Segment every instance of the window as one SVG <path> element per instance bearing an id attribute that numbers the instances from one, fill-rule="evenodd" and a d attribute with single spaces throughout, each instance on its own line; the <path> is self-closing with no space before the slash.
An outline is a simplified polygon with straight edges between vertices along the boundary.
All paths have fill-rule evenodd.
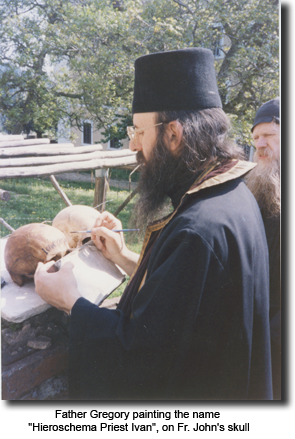
<path id="1" fill-rule="evenodd" d="M 108 149 L 120 149 L 122 147 L 122 143 L 121 142 L 118 138 L 115 137 L 113 138 L 112 139 L 108 141 Z"/>
<path id="2" fill-rule="evenodd" d="M 83 125 L 83 144 L 92 144 L 92 124 L 89 122 L 84 122 Z"/>

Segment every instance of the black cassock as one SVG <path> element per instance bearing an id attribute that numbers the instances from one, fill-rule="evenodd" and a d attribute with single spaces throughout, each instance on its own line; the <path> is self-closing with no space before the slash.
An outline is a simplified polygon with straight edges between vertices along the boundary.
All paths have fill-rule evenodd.
<path id="1" fill-rule="evenodd" d="M 271 344 L 272 366 L 273 397 L 277 400 L 281 400 L 281 255 L 280 222 L 280 215 L 270 217 L 262 210 L 262 216 L 264 223 L 269 252 L 270 278 L 270 324 Z"/>
<path id="2" fill-rule="evenodd" d="M 193 400 L 272 400 L 269 322 L 269 290 L 268 251 L 261 214 L 254 198 L 240 177 L 252 168 L 248 162 L 233 161 L 224 166 L 218 166 L 202 174 L 182 199 L 179 206 L 169 217 L 148 227 L 142 250 L 139 267 L 123 294 L 118 310 L 100 308 L 81 297 L 75 304 L 71 313 L 69 378 L 71 399 L 124 400 L 132 399 Z M 156 237 L 152 246 L 148 244 Z"/>

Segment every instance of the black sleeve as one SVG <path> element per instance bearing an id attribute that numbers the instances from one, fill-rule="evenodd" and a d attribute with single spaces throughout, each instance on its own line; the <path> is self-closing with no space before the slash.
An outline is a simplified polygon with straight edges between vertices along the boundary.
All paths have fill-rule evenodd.
<path id="1" fill-rule="evenodd" d="M 71 315 L 70 350 L 70 372 L 71 398 L 90 399 L 120 398 L 152 395 L 168 383 L 169 371 L 173 369 L 174 359 L 179 353 L 180 346 L 187 332 L 192 332 L 206 281 L 210 283 L 223 268 L 210 247 L 200 236 L 188 230 L 170 239 L 166 249 L 159 253 L 158 263 L 154 264 L 144 285 L 134 300 L 132 317 L 128 320 L 120 310 L 111 310 L 100 308 L 81 297 L 74 306 Z"/>

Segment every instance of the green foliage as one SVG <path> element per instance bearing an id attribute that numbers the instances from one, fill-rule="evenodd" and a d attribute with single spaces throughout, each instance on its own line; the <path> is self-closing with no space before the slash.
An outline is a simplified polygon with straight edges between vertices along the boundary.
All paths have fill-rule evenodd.
<path id="1" fill-rule="evenodd" d="M 102 131 L 103 138 L 102 143 L 106 143 L 111 140 L 115 140 L 112 146 L 116 148 L 121 148 L 124 144 L 120 141 L 125 139 L 126 137 L 127 126 L 129 126 L 133 124 L 132 118 L 130 114 L 126 115 L 115 114 L 114 120 L 113 124 L 106 127 L 104 131 Z"/>
<path id="2" fill-rule="evenodd" d="M 27 0 L 13 1 L 5 0 L 1 2 L 0 29 L 0 52 L 1 56 L 0 73 L 0 110 L 4 119 L 4 127 L 8 132 L 17 133 L 26 129 L 26 125 L 30 124 L 38 134 L 45 133 L 53 137 L 59 120 L 64 117 L 67 112 L 68 103 L 63 97 L 56 94 L 55 85 L 50 73 L 49 57 L 62 49 L 61 44 L 58 40 L 57 36 L 63 25 L 59 14 L 62 14 L 62 3 L 57 1 L 41 2 Z M 44 6 L 44 13 L 41 11 Z"/>
<path id="3" fill-rule="evenodd" d="M 11 132 L 21 131 L 28 122 L 33 122 L 35 130 L 53 135 L 59 120 L 80 126 L 80 119 L 91 118 L 98 129 L 104 128 L 105 140 L 116 138 L 119 142 L 130 119 L 133 88 L 134 61 L 137 57 L 153 52 L 201 46 L 224 54 L 216 60 L 217 79 L 225 112 L 231 115 L 237 139 L 242 143 L 249 142 L 250 127 L 255 113 L 261 104 L 279 94 L 279 67 L 278 2 L 263 0 L 170 0 L 129 0 L 114 2 L 107 0 L 1 0 L 0 29 L 0 56 L 0 112 L 5 116 L 6 126 Z"/>
<path id="4" fill-rule="evenodd" d="M 110 179 L 116 180 L 120 180 L 128 182 L 131 177 L 131 182 L 136 182 L 139 180 L 140 174 L 138 171 L 133 172 L 133 171 L 127 169 L 117 168 L 110 168 L 109 171 L 109 175 Z M 130 177 L 130 175 L 132 172 L 132 176 Z"/>
<path id="5" fill-rule="evenodd" d="M 233 124 L 233 131 L 237 141 L 242 144 L 251 143 L 251 134 L 250 129 L 257 109 L 266 101 L 279 95 L 279 10 L 277 1 L 255 0 L 213 0 L 209 1 L 183 0 L 171 0 L 178 8 L 175 18 L 178 28 L 182 30 L 183 40 L 187 42 L 187 46 L 202 46 L 210 49 L 216 54 L 217 50 L 224 55 L 216 58 L 216 68 L 218 84 L 224 111 L 231 116 Z"/>

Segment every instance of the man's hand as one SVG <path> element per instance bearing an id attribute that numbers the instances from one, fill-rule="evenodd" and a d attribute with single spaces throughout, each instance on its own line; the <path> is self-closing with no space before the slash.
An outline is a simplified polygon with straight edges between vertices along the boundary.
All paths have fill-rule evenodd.
<path id="1" fill-rule="evenodd" d="M 128 250 L 125 243 L 123 233 L 113 232 L 112 229 L 122 229 L 122 222 L 110 213 L 105 211 L 101 215 L 100 217 L 96 219 L 95 223 L 92 229 L 91 238 L 97 247 L 103 254 L 107 258 L 122 268 L 128 275 L 132 274 L 136 265 L 139 255 Z"/>
<path id="2" fill-rule="evenodd" d="M 101 215 L 100 217 L 96 219 L 95 223 L 92 229 L 91 237 L 97 248 L 102 251 L 103 255 L 108 259 L 116 263 L 117 259 L 120 258 L 122 251 L 126 246 L 124 240 L 123 233 L 117 233 L 110 231 L 113 229 L 122 229 L 122 224 L 120 220 L 119 220 L 110 213 L 105 211 Z"/>
<path id="3" fill-rule="evenodd" d="M 35 289 L 38 295 L 45 301 L 51 305 L 69 314 L 76 301 L 81 297 L 77 287 L 77 283 L 73 273 L 73 265 L 69 262 L 65 263 L 64 265 L 59 271 L 55 272 L 53 268 L 55 261 L 51 261 L 45 264 L 39 262 L 34 277 L 35 285 Z"/>

